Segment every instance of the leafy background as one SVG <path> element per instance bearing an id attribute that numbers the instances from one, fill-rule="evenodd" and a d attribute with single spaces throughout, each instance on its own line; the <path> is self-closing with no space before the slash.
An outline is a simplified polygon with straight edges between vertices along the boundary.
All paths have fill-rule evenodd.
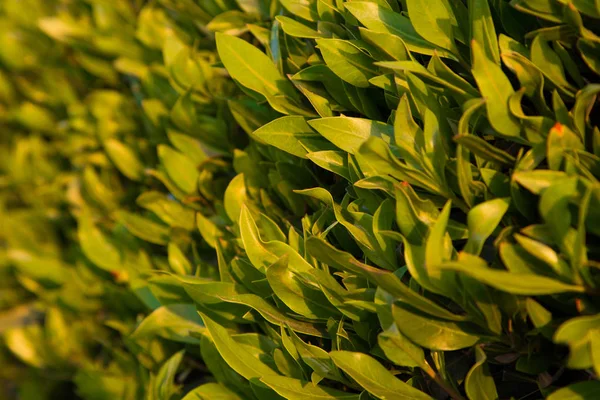
<path id="1" fill-rule="evenodd" d="M 600 392 L 600 280 L 599 276 L 600 150 L 597 97 L 600 92 L 600 2 L 591 0 L 394 0 L 360 1 L 328 0 L 3 0 L 0 9 L 0 397 L 11 399 L 303 399 L 594 399 Z"/>

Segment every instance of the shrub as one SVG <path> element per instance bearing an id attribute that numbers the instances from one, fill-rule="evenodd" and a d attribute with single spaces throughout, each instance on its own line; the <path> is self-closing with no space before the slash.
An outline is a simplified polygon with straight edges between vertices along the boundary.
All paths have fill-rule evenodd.
<path id="1" fill-rule="evenodd" d="M 1 384 L 6 398 L 171 399 L 480 399 L 512 398 L 593 399 L 600 393 L 600 277 L 598 270 L 600 223 L 600 135 L 597 102 L 600 68 L 600 5 L 590 0 L 370 0 L 154 0 L 4 0 L 0 6 L 0 275 Z"/>

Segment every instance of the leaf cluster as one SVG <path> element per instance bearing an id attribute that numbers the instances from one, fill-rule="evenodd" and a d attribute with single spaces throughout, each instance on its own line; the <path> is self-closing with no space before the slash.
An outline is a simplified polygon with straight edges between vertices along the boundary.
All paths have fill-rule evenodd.
<path id="1" fill-rule="evenodd" d="M 189 0 L 4 0 L 0 6 L 0 363 L 0 397 L 25 399 L 264 400 L 471 399 L 595 399 L 600 391 L 600 130 L 597 98 L 600 91 L 600 2 L 589 0 Z"/>

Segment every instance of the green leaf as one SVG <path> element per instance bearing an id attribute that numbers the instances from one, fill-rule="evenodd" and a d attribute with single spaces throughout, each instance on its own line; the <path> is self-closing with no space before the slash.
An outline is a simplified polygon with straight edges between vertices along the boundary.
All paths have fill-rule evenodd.
<path id="1" fill-rule="evenodd" d="M 196 169 L 196 165 L 188 157 L 166 145 L 158 145 L 158 154 L 162 164 L 165 168 L 168 175 L 178 187 L 186 193 L 193 193 L 196 189 L 198 177 L 198 173 Z"/>
<path id="2" fill-rule="evenodd" d="M 83 213 L 79 219 L 78 232 L 78 239 L 85 256 L 97 266 L 107 271 L 112 271 L 120 269 L 122 263 L 120 254 L 118 250 L 95 225 L 88 213 Z"/>
<path id="3" fill-rule="evenodd" d="M 350 181 L 350 177 L 348 169 L 348 160 L 347 153 L 342 151 L 320 151 L 309 153 L 305 156 L 314 163 L 324 169 L 335 173 Z"/>
<path id="4" fill-rule="evenodd" d="M 323 271 L 315 270 L 313 274 L 321 289 L 329 302 L 335 306 L 341 313 L 354 321 L 360 321 L 364 322 L 370 318 L 370 314 L 374 305 L 372 302 L 373 298 L 373 289 L 365 289 L 347 290 L 335 280 L 334 277 Z M 366 307 L 362 307 L 366 304 Z"/>
<path id="5" fill-rule="evenodd" d="M 578 136 L 566 126 L 565 126 L 557 122 L 550 130 L 547 139 L 547 159 L 550 170 L 559 170 L 562 166 L 564 158 L 564 152 L 571 149 L 576 150 L 584 150 L 583 144 Z"/>
<path id="6" fill-rule="evenodd" d="M 295 350 L 304 363 L 313 370 L 311 378 L 312 382 L 316 384 L 325 377 L 336 381 L 345 382 L 340 372 L 335 365 L 326 351 L 319 347 L 306 343 L 292 330 L 290 330 L 290 336 Z"/>
<path id="7" fill-rule="evenodd" d="M 523 87 L 512 95 L 509 101 L 509 108 L 512 115 L 519 119 L 522 125 L 525 129 L 525 135 L 528 141 L 535 145 L 543 142 L 544 138 L 543 134 L 551 129 L 554 123 L 553 119 L 543 116 L 527 116 L 523 110 L 523 97 L 527 89 Z M 537 102 L 537 107 L 543 110 L 542 113 L 547 113 L 547 106 L 541 98 Z"/>
<path id="8" fill-rule="evenodd" d="M 264 319 L 273 324 L 277 325 L 286 324 L 298 332 L 313 336 L 323 337 L 323 330 L 317 325 L 302 321 L 289 317 L 271 304 L 261 297 L 247 292 L 238 285 L 222 282 L 214 282 L 196 278 L 176 276 L 177 277 L 190 297 L 199 304 L 204 304 L 211 305 L 217 303 L 228 303 L 245 306 L 256 310 Z"/>
<path id="9" fill-rule="evenodd" d="M 462 302 L 463 306 L 473 317 L 479 325 L 485 327 L 489 331 L 497 335 L 501 334 L 503 328 L 502 321 L 502 314 L 498 299 L 501 298 L 495 291 L 489 289 L 486 285 L 472 277 L 462 275 L 459 279 L 464 291 L 458 301 Z M 459 255 L 459 260 L 464 261 L 468 260 L 485 268 L 485 261 L 462 251 Z"/>
<path id="10" fill-rule="evenodd" d="M 513 50 L 502 48 L 506 36 L 500 35 L 500 41 L 502 50 L 501 55 L 503 62 L 517 77 L 521 86 L 521 90 L 533 101 L 537 109 L 546 111 L 548 107 L 545 100 L 543 91 L 545 79 L 541 71 L 529 59 L 529 50 L 520 48 L 520 43 L 512 42 L 504 45 L 508 47 L 513 45 L 518 48 Z"/>
<path id="11" fill-rule="evenodd" d="M 352 212 L 344 209 L 333 201 L 331 194 L 321 187 L 299 191 L 297 193 L 315 198 L 323 202 L 333 209 L 336 220 L 345 227 L 355 240 L 366 256 L 378 265 L 388 269 L 395 269 L 396 258 L 394 249 L 388 246 L 384 250 L 373 231 L 373 216 L 357 211 Z M 385 240 L 383 243 L 386 246 Z"/>
<path id="12" fill-rule="evenodd" d="M 480 336 L 476 332 L 475 328 L 469 322 L 450 321 L 427 315 L 422 314 L 403 302 L 394 302 L 392 309 L 393 316 L 399 329 L 408 339 L 421 346 L 432 350 L 451 351 L 469 347 L 475 344 L 480 340 Z"/>
<path id="13" fill-rule="evenodd" d="M 525 273 L 516 273 L 480 267 L 471 264 L 456 262 L 449 262 L 441 265 L 440 268 L 444 269 L 448 269 L 464 273 L 482 282 L 499 290 L 514 294 L 529 295 L 541 295 L 574 292 L 584 292 L 585 289 L 581 286 L 565 284 L 560 281 L 538 275 Z"/>
<path id="14" fill-rule="evenodd" d="M 446 0 L 434 0 L 430 1 L 422 0 L 406 0 L 406 4 L 408 9 L 408 14 L 415 29 L 420 35 L 430 42 L 444 49 L 456 52 L 456 45 L 454 42 L 454 36 L 452 22 L 455 18 L 452 9 Z"/>
<path id="15" fill-rule="evenodd" d="M 598 374 L 600 373 L 600 329 L 596 329 L 595 331 L 590 334 L 590 344 L 592 360 L 595 373 Z"/>
<path id="16" fill-rule="evenodd" d="M 307 318 L 315 319 L 320 318 L 326 319 L 337 315 L 337 310 L 329 304 L 326 297 L 321 292 L 311 288 L 305 284 L 288 269 L 288 256 L 285 255 L 276 262 L 268 267 L 266 275 L 270 285 L 276 296 L 280 299 L 291 309 L 295 312 Z"/>
<path id="17" fill-rule="evenodd" d="M 389 199 L 385 199 L 380 205 L 373 216 L 373 226 L 372 224 L 373 235 L 377 241 L 378 247 L 385 256 L 389 263 L 395 267 L 397 267 L 396 242 L 392 239 L 383 235 L 383 232 L 391 230 L 394 218 L 394 203 Z"/>
<path id="18" fill-rule="evenodd" d="M 381 55 L 374 55 L 377 59 L 381 58 L 395 60 L 410 60 L 408 47 L 404 41 L 399 37 L 389 33 L 381 32 L 377 32 L 373 30 L 366 29 L 361 27 L 359 29 L 362 39 L 382 53 Z M 351 4 L 355 4 L 359 2 L 353 2 L 351 3 L 346 3 L 346 8 Z M 373 80 L 378 78 L 374 78 L 369 81 L 375 85 Z"/>
<path id="19" fill-rule="evenodd" d="M 367 28 L 377 33 L 389 34 L 397 36 L 402 39 L 410 51 L 428 55 L 434 55 L 434 50 L 439 51 L 441 56 L 447 57 L 455 59 L 456 57 L 446 50 L 438 48 L 432 43 L 423 38 L 415 29 L 411 21 L 401 14 L 392 11 L 379 5 L 375 2 L 359 1 L 352 1 L 344 4 L 347 10 Z"/>
<path id="20" fill-rule="evenodd" d="M 600 390 L 600 381 L 588 381 L 586 382 L 579 382 L 559 389 L 551 393 L 547 398 L 549 400 L 586 400 L 595 397 Z"/>
<path id="21" fill-rule="evenodd" d="M 317 131 L 324 137 L 339 148 L 351 154 L 355 154 L 364 142 L 370 137 L 380 137 L 389 142 L 393 134 L 393 127 L 387 124 L 377 121 L 366 119 L 345 117 L 336 117 L 316 119 L 309 121 L 309 125 Z"/>
<path id="22" fill-rule="evenodd" d="M 179 391 L 175 383 L 175 377 L 177 370 L 183 359 L 185 350 L 181 350 L 169 358 L 160 368 L 154 379 L 154 383 L 152 388 L 154 393 L 154 397 L 159 400 L 168 400 Z"/>
<path id="23" fill-rule="evenodd" d="M 128 178 L 135 181 L 140 181 L 144 175 L 144 168 L 136 153 L 127 145 L 113 138 L 105 140 L 104 147 L 108 155 L 119 171 Z"/>
<path id="24" fill-rule="evenodd" d="M 6 347 L 23 362 L 28 365 L 35 368 L 44 368 L 47 364 L 47 350 L 44 345 L 45 343 L 43 335 L 44 335 L 41 325 L 36 324 L 18 328 L 10 329 L 3 334 Z"/>
<path id="25" fill-rule="evenodd" d="M 142 321 L 131 335 L 131 339 L 147 339 L 155 336 L 159 336 L 169 340 L 193 344 L 198 344 L 201 342 L 190 334 L 205 334 L 206 329 L 201 318 L 199 317 L 195 306 L 191 304 L 169 304 L 156 309 Z"/>
<path id="26" fill-rule="evenodd" d="M 169 131 L 168 134 L 169 139 L 173 145 L 181 152 L 185 155 L 193 162 L 197 165 L 203 162 L 207 157 L 206 153 L 203 151 L 201 142 L 185 134 L 179 133 L 175 131 Z"/>
<path id="27" fill-rule="evenodd" d="M 220 231 L 216 224 L 211 220 L 206 217 L 200 213 L 196 213 L 196 224 L 199 231 L 202 237 L 207 244 L 212 247 L 215 248 Z"/>
<path id="28" fill-rule="evenodd" d="M 485 184 L 493 195 L 499 197 L 505 197 L 510 196 L 510 182 L 509 177 L 502 173 L 491 169 L 485 168 L 480 169 L 481 177 Z"/>
<path id="29" fill-rule="evenodd" d="M 487 115 L 491 125 L 499 133 L 508 137 L 518 137 L 520 133 L 520 127 L 517 120 L 511 115 L 508 106 L 508 102 L 514 90 L 510 82 L 499 66 L 496 64 L 484 54 L 480 46 L 476 41 L 471 41 L 473 63 L 472 72 L 479 88 L 486 102 Z"/>
<path id="30" fill-rule="evenodd" d="M 411 304 L 415 307 L 432 315 L 445 319 L 459 321 L 466 320 L 463 316 L 456 315 L 439 306 L 432 301 L 422 296 L 408 288 L 398 277 L 391 272 L 369 266 L 358 261 L 350 254 L 337 249 L 322 239 L 315 237 L 310 237 L 307 241 L 306 245 L 309 253 L 318 260 L 342 271 L 351 272 L 367 278 L 391 294 Z"/>
<path id="31" fill-rule="evenodd" d="M 397 399 L 432 399 L 428 395 L 398 379 L 377 361 L 369 355 L 363 353 L 344 351 L 332 351 L 330 355 L 337 366 L 349 375 L 368 391 L 378 397 L 392 400 Z"/>
<path id="32" fill-rule="evenodd" d="M 1 334 L 12 329 L 25 327 L 33 320 L 35 320 L 42 315 L 36 304 L 30 303 L 22 304 L 9 309 L 3 310 L 0 314 L 0 334 Z M 63 333 L 68 334 L 68 331 Z M 62 318 L 62 319 L 64 323 L 64 318 Z"/>
<path id="33" fill-rule="evenodd" d="M 469 0 L 468 5 L 471 39 L 482 45 L 483 51 L 487 59 L 494 61 L 498 65 L 500 65 L 500 56 L 497 37 L 493 19 L 488 1 Z"/>
<path id="34" fill-rule="evenodd" d="M 324 118 L 334 116 L 334 109 L 339 107 L 333 101 L 333 99 L 327 91 L 323 89 L 317 84 L 305 81 L 297 80 L 292 80 L 292 82 L 295 86 L 309 101 L 319 116 Z"/>
<path id="35" fill-rule="evenodd" d="M 451 129 L 448 124 L 445 112 L 440 106 L 439 100 L 426 84 L 420 79 L 412 73 L 407 73 L 407 80 L 409 89 L 414 98 L 420 113 L 423 124 L 423 131 L 424 149 L 431 165 L 428 169 L 429 174 L 441 185 L 445 185 L 445 177 L 444 170 L 446 163 L 445 154 L 451 147 L 450 139 L 451 133 Z"/>
<path id="36" fill-rule="evenodd" d="M 83 175 L 83 180 L 86 192 L 97 202 L 109 210 L 116 208 L 118 203 L 118 195 L 109 189 L 110 188 L 104 184 L 96 172 L 93 167 L 89 166 L 85 168 Z"/>
<path id="37" fill-rule="evenodd" d="M 239 223 L 241 238 L 246 252 L 252 263 L 259 271 L 266 272 L 267 268 L 274 263 L 281 257 L 287 254 L 289 258 L 289 265 L 292 270 L 301 273 L 312 271 L 313 267 L 292 248 L 285 243 L 276 240 L 265 242 L 261 239 L 256 223 L 248 208 L 244 205 L 240 214 Z"/>
<path id="38" fill-rule="evenodd" d="M 440 57 L 437 53 L 432 58 L 428 67 L 429 69 L 433 71 L 438 78 L 442 80 L 443 85 L 453 92 L 452 95 L 460 102 L 468 99 L 479 98 L 480 94 L 474 86 L 448 66 Z"/>
<path id="39" fill-rule="evenodd" d="M 415 168 L 422 168 L 422 162 L 419 156 L 416 152 L 425 146 L 423 132 L 414 120 L 407 95 L 403 95 L 397 108 L 394 120 L 394 124 L 395 140 L 400 152 L 406 151 L 402 157 Z M 410 151 L 411 149 L 415 152 Z"/>
<path id="40" fill-rule="evenodd" d="M 172 271 L 178 274 L 183 275 L 191 275 L 193 267 L 189 261 L 176 243 L 170 242 L 168 246 L 168 260 Z"/>
<path id="41" fill-rule="evenodd" d="M 557 53 L 549 46 L 547 41 L 541 35 L 537 35 L 531 43 L 531 60 L 544 74 L 564 92 L 571 95 L 576 91 L 576 88 L 568 82 L 565 74 L 563 65 L 561 60 Z"/>
<path id="42" fill-rule="evenodd" d="M 545 170 L 541 170 L 526 171 L 515 171 L 513 175 L 513 179 L 528 190 L 535 194 L 539 194 L 557 182 L 563 180 L 569 176 L 565 173 L 560 171 Z"/>
<path id="43" fill-rule="evenodd" d="M 223 200 L 225 211 L 230 220 L 234 221 L 238 221 L 241 213 L 241 210 L 248 198 L 244 176 L 244 174 L 239 174 L 231 180 L 225 191 Z"/>
<path id="44" fill-rule="evenodd" d="M 586 130 L 590 123 L 590 115 L 591 107 L 600 92 L 600 84 L 589 84 L 577 93 L 575 104 L 572 111 L 573 119 L 581 138 L 586 135 Z"/>
<path id="45" fill-rule="evenodd" d="M 69 271 L 64 263 L 60 259 L 45 257 L 38 257 L 22 250 L 13 249 L 8 252 L 7 259 L 14 263 L 19 273 L 28 278 L 33 279 L 45 285 L 56 287 L 62 285 L 69 277 Z"/>
<path id="46" fill-rule="evenodd" d="M 316 22 L 318 19 L 318 15 L 314 6 L 315 2 L 308 0 L 280 0 L 281 5 L 288 11 L 292 14 L 304 19 L 308 21 Z"/>
<path id="47" fill-rule="evenodd" d="M 596 333 L 600 327 L 600 316 L 595 315 L 591 316 L 581 316 L 572 318 L 560 325 L 554 334 L 553 340 L 555 343 L 569 345 L 570 352 L 566 364 L 569 368 L 580 369 L 584 369 L 592 367 L 593 363 L 590 339 L 591 335 Z"/>
<path id="48" fill-rule="evenodd" d="M 426 286 L 432 288 L 434 292 L 442 294 L 452 298 L 456 298 L 456 279 L 453 273 L 439 270 L 438 265 L 450 258 L 453 249 L 450 237 L 447 230 L 451 207 L 451 202 L 448 201 L 439 215 L 436 221 L 429 231 L 425 245 L 424 261 L 425 263 L 425 273 L 421 276 L 421 280 L 427 282 Z"/>
<path id="49" fill-rule="evenodd" d="M 165 186 L 169 193 L 172 196 L 179 201 L 183 202 L 188 198 L 188 194 L 181 190 L 167 175 L 164 171 L 164 167 L 159 170 L 155 170 L 153 169 L 147 170 L 147 174 L 155 178 L 159 181 Z"/>
<path id="50" fill-rule="evenodd" d="M 355 45 L 349 41 L 337 39 L 317 39 L 316 42 L 326 64 L 334 73 L 344 81 L 359 88 L 368 88 L 370 85 L 368 80 L 378 75 L 378 71 L 373 65 L 373 59 L 363 52 Z"/>
<path id="51" fill-rule="evenodd" d="M 248 134 L 250 134 L 263 125 L 271 121 L 280 115 L 268 106 L 257 102 L 249 98 L 243 98 L 245 99 L 235 101 L 233 100 L 228 100 L 227 104 L 237 124 Z"/>
<path id="52" fill-rule="evenodd" d="M 235 341 L 231 336 L 226 329 L 204 314 L 199 313 L 212 339 L 220 354 L 230 367 L 245 378 L 249 379 L 257 377 L 258 378 L 265 376 L 278 374 L 273 369 L 250 352 L 246 348 Z"/>
<path id="53" fill-rule="evenodd" d="M 359 395 L 340 391 L 329 387 L 315 385 L 312 383 L 282 376 L 272 375 L 268 376 L 263 376 L 260 381 L 285 398 L 291 400 L 359 400 Z"/>
<path id="54" fill-rule="evenodd" d="M 253 20 L 249 15 L 237 10 L 230 10 L 218 15 L 209 22 L 206 27 L 207 28 L 214 32 L 219 32 L 230 35 L 237 36 L 242 34 L 248 31 L 247 24 Z"/>
<path id="55" fill-rule="evenodd" d="M 446 184 L 438 182 L 437 177 L 433 177 L 428 173 L 414 168 L 404 164 L 397 159 L 391 151 L 390 147 L 385 141 L 380 138 L 374 137 L 369 137 L 359 149 L 358 155 L 360 156 L 361 168 L 367 171 L 366 175 L 389 175 L 398 180 L 406 182 L 424 189 L 429 192 L 444 197 L 448 196 Z M 433 169 L 432 165 L 429 170 Z"/>
<path id="56" fill-rule="evenodd" d="M 162 245 L 167 245 L 169 238 L 169 229 L 165 226 L 152 221 L 139 215 L 121 210 L 115 213 L 116 219 L 124 225 L 131 233 L 139 238 L 152 243 Z"/>
<path id="57" fill-rule="evenodd" d="M 550 247 L 545 245 L 542 243 L 519 234 L 515 234 L 514 238 L 520 246 L 532 256 L 541 261 L 554 270 L 557 276 L 568 282 L 572 281 L 573 274 L 566 262 L 559 258 L 558 254 Z"/>
<path id="58" fill-rule="evenodd" d="M 472 165 L 470 161 L 471 155 L 469 148 L 458 143 L 456 150 L 457 164 L 457 176 L 460 193 L 468 206 L 471 207 L 474 205 L 476 196 L 473 186 L 474 185 Z M 484 105 L 484 101 L 481 99 L 477 100 L 472 100 L 464 106 L 465 110 L 459 121 L 458 128 L 459 135 L 469 135 L 469 124 L 472 117 L 478 111 L 480 107 Z"/>
<path id="59" fill-rule="evenodd" d="M 193 101 L 191 92 L 187 92 L 179 98 L 172 108 L 170 114 L 170 118 L 177 128 L 186 133 L 190 134 L 194 134 L 198 124 L 198 119 L 195 105 Z"/>
<path id="60" fill-rule="evenodd" d="M 223 385 L 216 383 L 205 383 L 193 389 L 184 396 L 182 400 L 243 400 L 240 396 Z"/>
<path id="61" fill-rule="evenodd" d="M 431 66 L 437 67 L 435 74 L 424 66 L 413 60 L 408 61 L 380 62 L 376 63 L 376 65 L 386 68 L 405 73 L 410 72 L 415 74 L 425 82 L 434 86 L 439 86 L 447 90 L 448 93 L 462 101 L 473 98 L 478 96 L 478 92 L 459 76 L 455 74 L 452 70 L 442 63 L 440 58 L 436 54 L 432 60 L 438 60 L 432 62 Z M 414 90 L 410 90 L 413 95 L 418 93 Z"/>
<path id="62" fill-rule="evenodd" d="M 216 36 L 217 47 L 221 60 L 233 78 L 238 82 L 245 87 L 261 94 L 268 99 L 278 95 L 287 96 L 294 100 L 297 96 L 292 84 L 281 75 L 273 62 L 262 52 L 258 48 L 243 40 L 235 37 L 217 33 Z"/>
<path id="63" fill-rule="evenodd" d="M 479 256 L 483 247 L 484 243 L 494 232 L 504 216 L 508 209 L 510 204 L 510 199 L 506 198 L 498 198 L 480 204 L 470 210 L 467 217 L 469 230 L 469 238 L 463 250 L 465 252 Z"/>
<path id="64" fill-rule="evenodd" d="M 528 314 L 532 321 L 535 327 L 540 328 L 545 326 L 552 322 L 552 314 L 536 301 L 530 298 L 526 299 L 526 306 Z"/>
<path id="65" fill-rule="evenodd" d="M 600 43 L 591 40 L 587 40 L 582 38 L 577 41 L 577 47 L 584 61 L 590 69 L 600 76 L 600 58 L 598 55 L 600 51 Z"/>
<path id="66" fill-rule="evenodd" d="M 561 250 L 568 254 L 571 253 L 571 245 L 568 236 L 571 225 L 571 215 L 569 209 L 569 204 L 572 198 L 578 195 L 577 191 L 578 181 L 574 178 L 569 178 L 554 182 L 551 186 L 542 193 L 539 205 L 539 211 L 542 217 L 549 229 L 554 239 Z"/>
<path id="67" fill-rule="evenodd" d="M 489 368 L 486 362 L 487 356 L 480 346 L 475 347 L 476 358 L 476 362 L 467 374 L 465 382 L 465 389 L 469 399 L 496 400 L 498 396 L 494 380 L 490 373 Z"/>
<path id="68" fill-rule="evenodd" d="M 298 379 L 303 379 L 305 375 L 300 363 L 293 357 L 291 356 L 285 351 L 279 348 L 275 348 L 273 355 L 273 358 L 278 370 L 284 375 L 291 378 Z"/>
<path id="69" fill-rule="evenodd" d="M 300 22 L 294 20 L 288 17 L 282 16 L 277 16 L 276 19 L 280 23 L 283 30 L 286 34 L 292 36 L 300 38 L 316 39 L 326 36 L 321 33 L 315 30 Z"/>
<path id="70" fill-rule="evenodd" d="M 335 149 L 330 143 L 312 129 L 303 117 L 297 116 L 287 116 L 275 120 L 261 127 L 257 130 L 253 132 L 252 136 L 264 143 L 268 144 L 286 152 L 302 158 L 307 158 L 307 153 L 317 151 L 325 151 Z"/>
<path id="71" fill-rule="evenodd" d="M 397 365 L 409 367 L 416 367 L 425 368 L 426 364 L 424 352 L 422 348 L 414 344 L 398 331 L 396 332 L 383 332 L 378 335 L 378 343 L 388 359 Z M 399 329 L 393 324 L 395 330 Z"/>
<path id="72" fill-rule="evenodd" d="M 486 160 L 504 165 L 511 166 L 515 164 L 516 160 L 514 157 L 477 136 L 468 134 L 467 135 L 459 134 L 454 137 L 454 141 L 455 141 L 468 149 L 476 155 Z"/>
<path id="73" fill-rule="evenodd" d="M 176 200 L 166 195 L 156 191 L 149 191 L 141 194 L 135 201 L 138 205 L 151 211 L 159 217 L 165 223 L 172 227 L 179 227 L 190 231 L 194 229 L 195 223 L 194 210 L 186 207 Z"/>

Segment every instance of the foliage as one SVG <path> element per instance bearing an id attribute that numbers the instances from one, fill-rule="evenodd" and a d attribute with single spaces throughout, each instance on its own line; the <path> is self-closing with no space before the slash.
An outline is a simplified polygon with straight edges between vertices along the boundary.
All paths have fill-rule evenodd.
<path id="1" fill-rule="evenodd" d="M 600 392 L 600 183 L 600 135 L 597 96 L 600 91 L 600 4 L 591 0 L 154 0 L 5 0 L 0 3 L 0 353 L 2 398 L 166 399 L 474 399 L 519 398 L 590 399 Z"/>

